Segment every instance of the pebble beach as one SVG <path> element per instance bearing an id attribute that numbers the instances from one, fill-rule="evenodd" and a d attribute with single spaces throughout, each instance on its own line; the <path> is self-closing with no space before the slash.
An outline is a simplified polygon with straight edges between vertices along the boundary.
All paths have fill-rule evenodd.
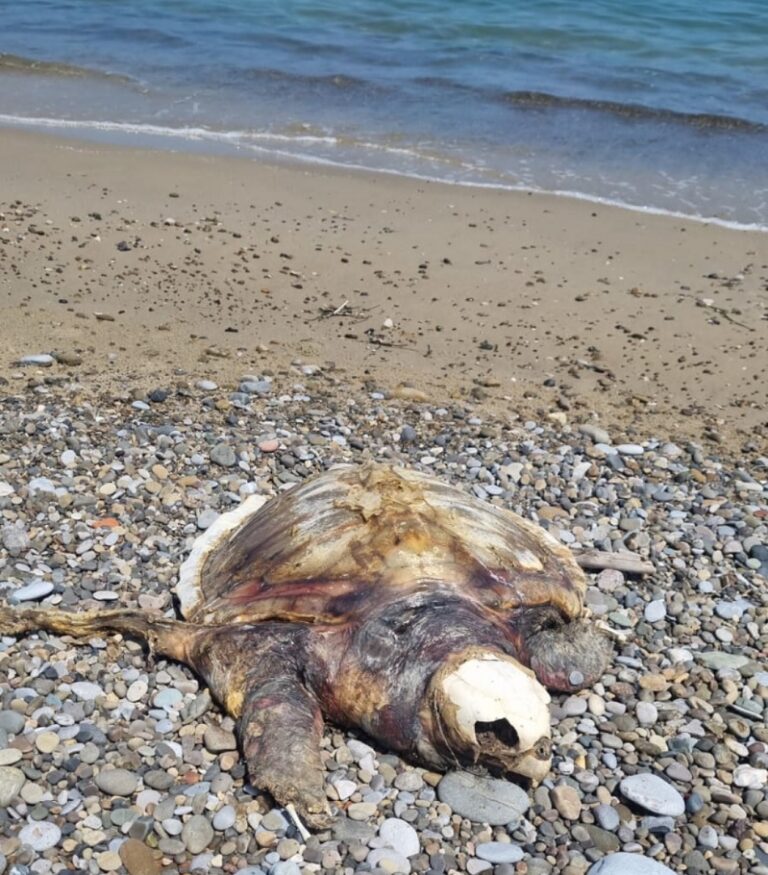
<path id="1" fill-rule="evenodd" d="M 248 781 L 230 721 L 186 667 L 148 656 L 138 644 L 113 636 L 81 643 L 47 634 L 0 638 L 0 872 L 273 875 L 326 872 L 534 875 L 767 874 L 768 870 L 768 460 L 764 403 L 766 242 L 763 235 L 541 197 L 429 188 L 414 183 L 237 164 L 236 160 L 152 154 L 4 132 L 0 151 L 31 158 L 13 167 L 0 206 L 3 365 L 0 410 L 0 599 L 10 604 L 82 609 L 114 606 L 174 616 L 173 584 L 196 536 L 250 494 L 275 495 L 330 465 L 374 459 L 415 466 L 541 524 L 576 553 L 595 556 L 586 605 L 615 641 L 615 659 L 597 685 L 577 695 L 553 695 L 553 770 L 533 791 L 477 773 L 432 774 L 333 726 L 323 737 L 327 795 L 336 815 L 332 830 L 311 834 Z M 601 566 L 621 552 L 638 561 L 642 574 Z"/>

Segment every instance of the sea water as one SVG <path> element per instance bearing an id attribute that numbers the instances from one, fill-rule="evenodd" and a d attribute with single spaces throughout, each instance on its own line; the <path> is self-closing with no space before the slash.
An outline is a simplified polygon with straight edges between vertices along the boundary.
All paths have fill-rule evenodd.
<path id="1" fill-rule="evenodd" d="M 0 124 L 42 128 L 112 141 L 220 151 L 355 167 L 482 186 L 547 191 L 742 225 L 768 226 L 768 4 L 759 0 L 482 0 L 182 0 L 4 0 L 0 5 Z"/>

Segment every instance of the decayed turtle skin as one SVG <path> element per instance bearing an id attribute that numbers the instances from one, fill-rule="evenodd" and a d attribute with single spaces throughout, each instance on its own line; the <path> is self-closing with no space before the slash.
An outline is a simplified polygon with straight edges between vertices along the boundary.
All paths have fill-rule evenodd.
<path id="1" fill-rule="evenodd" d="M 497 773 L 515 773 L 537 783 L 550 766 L 548 687 L 567 691 L 587 686 L 602 674 L 608 655 L 608 643 L 581 618 L 586 580 L 569 551 L 536 525 L 416 471 L 371 463 L 332 468 L 271 500 L 255 495 L 221 518 L 199 538 L 182 569 L 177 589 L 184 621 L 155 617 L 137 610 L 79 612 L 0 609 L 0 634 L 17 634 L 41 628 L 82 637 L 110 629 L 145 640 L 153 651 L 191 665 L 236 719 L 252 785 L 269 790 L 281 804 L 293 803 L 311 826 L 324 825 L 329 815 L 319 749 L 324 720 L 358 729 L 407 758 L 433 768 L 483 766 Z"/>

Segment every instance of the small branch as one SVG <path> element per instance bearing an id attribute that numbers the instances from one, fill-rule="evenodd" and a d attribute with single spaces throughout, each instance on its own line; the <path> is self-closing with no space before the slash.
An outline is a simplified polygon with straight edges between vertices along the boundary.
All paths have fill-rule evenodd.
<path id="1" fill-rule="evenodd" d="M 635 554 L 627 552 L 618 553 L 595 551 L 589 551 L 576 556 L 576 560 L 581 568 L 592 571 L 597 571 L 609 569 L 629 574 L 648 575 L 653 574 L 656 570 L 653 564 L 642 559 Z"/>

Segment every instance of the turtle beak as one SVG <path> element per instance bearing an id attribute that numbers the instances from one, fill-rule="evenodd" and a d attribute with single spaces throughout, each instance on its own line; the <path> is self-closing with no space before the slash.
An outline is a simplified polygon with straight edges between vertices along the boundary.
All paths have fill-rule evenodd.
<path id="1" fill-rule="evenodd" d="M 437 734 L 453 755 L 464 760 L 485 765 L 496 771 L 516 774 L 536 785 L 549 773 L 551 762 L 549 695 L 531 671 L 509 656 L 477 648 L 453 661 L 434 676 L 431 687 L 433 716 L 438 729 Z"/>

